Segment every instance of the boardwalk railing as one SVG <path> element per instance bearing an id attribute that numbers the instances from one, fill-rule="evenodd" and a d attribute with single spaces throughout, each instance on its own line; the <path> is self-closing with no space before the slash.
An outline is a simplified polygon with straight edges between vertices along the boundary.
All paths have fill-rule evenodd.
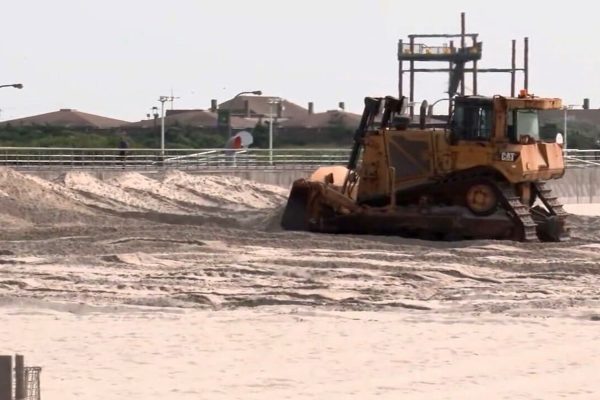
<path id="1" fill-rule="evenodd" d="M 587 150 L 569 149 L 564 151 L 565 162 L 568 167 L 576 167 L 580 168 L 593 167 L 600 167 L 600 150 Z"/>
<path id="2" fill-rule="evenodd" d="M 157 149 L 127 149 L 124 157 L 120 149 L 106 148 L 34 148 L 0 147 L 0 165 L 9 166 L 21 169 L 53 169 L 76 168 L 89 169 L 100 168 L 104 169 L 117 168 L 144 169 L 169 168 L 188 169 L 252 168 L 261 169 L 267 168 L 280 169 L 343 164 L 347 162 L 350 150 L 346 149 L 272 149 L 248 149 L 242 150 L 220 149 L 165 149 L 164 153 Z"/>
<path id="3" fill-rule="evenodd" d="M 142 169 L 174 168 L 181 169 L 283 169 L 312 168 L 323 165 L 343 165 L 347 163 L 350 151 L 346 149 L 273 149 L 249 149 L 241 150 L 219 149 L 166 149 L 164 153 L 157 149 L 127 149 L 124 157 L 120 149 L 108 148 L 66 148 L 0 147 L 0 165 L 21 169 L 109 169 L 113 168 Z M 577 168 L 596 167 L 600 166 L 600 150 L 584 150 L 570 149 L 565 151 L 565 162 L 568 167 Z"/>

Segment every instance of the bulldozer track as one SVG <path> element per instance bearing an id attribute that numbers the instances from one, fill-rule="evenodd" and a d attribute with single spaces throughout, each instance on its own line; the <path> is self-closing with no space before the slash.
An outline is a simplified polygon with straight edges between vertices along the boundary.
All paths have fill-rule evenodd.
<path id="1" fill-rule="evenodd" d="M 552 190 L 546 187 L 546 182 L 538 182 L 535 184 L 538 194 L 542 200 L 550 210 L 549 211 L 554 215 L 561 217 L 566 217 L 568 215 L 566 211 L 564 211 L 563 206 L 558 200 L 556 196 L 552 195 Z"/>
<path id="2" fill-rule="evenodd" d="M 567 219 L 568 213 L 564 209 L 562 204 L 554 194 L 553 194 L 551 189 L 547 187 L 546 182 L 536 182 L 534 185 L 537 195 L 544 204 L 550 213 L 551 214 L 556 216 L 563 225 L 563 239 L 567 239 L 569 236 L 570 226 Z"/>
<path id="3" fill-rule="evenodd" d="M 489 185 L 497 190 L 499 205 L 503 208 L 507 215 L 513 222 L 518 231 L 515 232 L 514 239 L 530 242 L 540 241 L 537 234 L 537 225 L 532 216 L 529 206 L 522 203 L 520 198 L 516 193 L 514 189 L 514 185 L 508 182 L 499 181 L 496 177 L 486 172 L 478 172 L 467 174 L 459 174 L 442 180 L 435 184 L 428 184 L 412 190 L 406 191 L 399 190 L 396 195 L 400 200 L 409 193 L 409 203 L 416 203 L 418 198 L 423 195 L 431 195 L 436 198 L 441 198 L 450 193 L 455 194 L 449 198 L 451 204 L 456 204 L 465 206 L 463 193 L 466 193 L 467 188 L 474 184 L 484 183 Z M 557 215 L 562 212 L 566 217 L 566 213 L 555 198 L 548 197 L 552 204 L 556 204 L 556 211 Z M 551 191 L 542 187 L 539 190 L 543 195 Z M 385 202 L 389 201 L 386 197 Z"/>
<path id="4" fill-rule="evenodd" d="M 537 225 L 533 219 L 528 206 L 524 205 L 516 194 L 512 185 L 508 183 L 500 183 L 496 185 L 501 194 L 505 209 L 514 222 L 522 229 L 522 241 L 538 241 L 538 238 L 536 229 Z"/>

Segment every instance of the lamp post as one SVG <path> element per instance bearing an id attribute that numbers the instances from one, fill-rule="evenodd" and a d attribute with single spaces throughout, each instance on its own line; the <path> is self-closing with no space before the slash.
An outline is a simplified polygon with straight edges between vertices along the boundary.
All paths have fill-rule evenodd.
<path id="1" fill-rule="evenodd" d="M 244 94 L 262 95 L 262 91 L 260 90 L 257 90 L 253 91 L 243 91 L 237 94 L 233 97 L 232 102 L 238 97 Z M 232 134 L 231 115 L 231 109 L 229 110 L 228 123 L 228 137 L 231 138 Z"/>
<path id="2" fill-rule="evenodd" d="M 165 131 L 164 110 L 164 103 L 169 100 L 169 96 L 160 96 L 158 100 L 161 104 L 161 162 L 164 157 L 165 137 Z"/>
<path id="3" fill-rule="evenodd" d="M 280 98 L 273 98 L 268 101 L 269 107 L 269 162 L 271 166 L 273 163 L 273 109 L 273 105 L 281 103 L 282 99 Z"/>
<path id="4" fill-rule="evenodd" d="M 0 88 L 9 87 L 18 88 L 16 89 L 21 89 L 23 88 L 23 84 L 19 83 L 15 83 L 17 84 L 6 84 L 0 85 Z M 0 112 L 2 111 L 0 108 Z"/>
<path id="5" fill-rule="evenodd" d="M 23 84 L 19 83 L 15 84 L 8 84 L 0 85 L 0 88 L 9 87 L 18 88 L 16 89 L 21 89 L 23 88 Z"/>

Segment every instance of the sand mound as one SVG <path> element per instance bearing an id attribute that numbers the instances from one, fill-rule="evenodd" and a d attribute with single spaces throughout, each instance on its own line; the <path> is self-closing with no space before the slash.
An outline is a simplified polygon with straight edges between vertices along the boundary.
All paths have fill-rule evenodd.
<path id="1" fill-rule="evenodd" d="M 0 220 L 8 224 L 8 227 L 17 228 L 23 227 L 33 224 L 76 224 L 89 222 L 90 217 L 94 217 L 94 212 L 63 194 L 61 190 L 51 183 L 32 176 L 22 174 L 7 168 L 0 168 L 0 186 L 2 190 L 2 196 L 0 196 Z"/>
<path id="2" fill-rule="evenodd" d="M 152 182 L 152 180 L 140 174 L 127 173 L 125 177 L 120 176 L 112 180 L 105 181 L 97 178 L 89 173 L 81 172 L 70 172 L 61 177 L 61 181 L 65 187 L 82 195 L 84 197 L 78 197 L 81 201 L 88 205 L 96 206 L 104 209 L 116 212 L 141 211 L 146 211 L 170 213 L 179 213 L 179 208 L 157 198 L 148 190 L 151 185 L 146 184 L 146 180 Z M 118 183 L 118 179 L 123 179 L 129 182 L 139 181 L 140 190 L 132 189 L 128 190 L 128 187 Z"/>
<path id="3" fill-rule="evenodd" d="M 51 182 L 33 175 L 22 174 L 4 167 L 0 172 L 0 223 L 9 228 L 21 228 L 42 224 L 113 224 L 116 217 L 174 224 L 189 224 L 196 225 L 213 224 L 232 227 L 263 220 L 265 214 L 285 201 L 287 191 L 278 187 L 256 183 L 233 177 L 197 176 L 177 171 L 170 171 L 164 176 L 149 177 L 136 172 L 125 172 L 107 179 L 101 179 L 89 173 L 80 171 L 66 172 Z"/>
<path id="4" fill-rule="evenodd" d="M 166 176 L 164 180 L 165 184 L 174 186 L 202 196 L 215 202 L 222 207 L 236 209 L 263 209 L 275 207 L 281 204 L 287 197 L 288 191 L 280 187 L 262 184 L 230 176 L 218 176 L 192 175 L 184 173 L 180 171 L 170 171 Z"/>

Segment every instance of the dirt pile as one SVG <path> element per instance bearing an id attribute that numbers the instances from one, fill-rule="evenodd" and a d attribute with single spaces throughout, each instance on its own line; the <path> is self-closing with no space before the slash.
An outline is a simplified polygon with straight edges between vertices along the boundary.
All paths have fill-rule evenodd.
<path id="1" fill-rule="evenodd" d="M 165 175 L 152 177 L 133 172 L 126 172 L 107 179 L 101 179 L 89 173 L 80 171 L 68 172 L 51 181 L 5 168 L 0 170 L 0 222 L 4 227 L 17 229 L 35 225 L 114 224 L 116 219 L 135 219 L 178 224 L 196 224 L 213 223 L 234 227 L 262 220 L 273 209 L 285 201 L 287 191 L 278 187 L 256 183 L 233 177 L 197 176 L 178 171 L 169 171 Z"/>
<path id="2" fill-rule="evenodd" d="M 0 220 L 5 228 L 12 228 L 16 229 L 34 225 L 57 224 L 83 224 L 91 222 L 95 213 L 76 200 L 64 194 L 60 187 L 32 176 L 19 173 L 7 168 L 0 168 Z"/>

